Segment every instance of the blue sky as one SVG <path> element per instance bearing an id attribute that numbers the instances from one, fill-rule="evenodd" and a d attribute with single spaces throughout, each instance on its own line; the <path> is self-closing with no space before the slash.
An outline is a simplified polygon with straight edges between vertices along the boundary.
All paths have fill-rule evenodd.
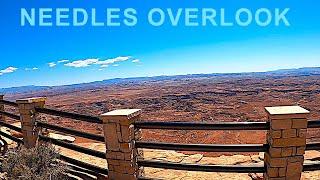
<path id="1" fill-rule="evenodd" d="M 109 0 L 105 1 L 99 0 L 68 1 L 56 0 L 45 1 L 27 0 L 1 0 L 0 7 L 0 88 L 7 87 L 29 85 L 57 85 L 96 81 L 113 78 L 201 73 L 243 72 L 254 71 L 265 71 L 286 68 L 320 66 L 320 11 L 320 2 L 308 0 L 303 1 L 293 0 L 230 0 L 226 1 L 210 0 L 190 0 L 182 2 L 181 0 Z M 171 8 L 175 11 L 179 8 L 224 8 L 226 12 L 226 19 L 234 19 L 234 11 L 240 8 L 247 8 L 254 11 L 260 8 L 268 8 L 272 10 L 276 8 L 290 8 L 287 18 L 290 22 L 290 27 L 270 25 L 266 27 L 260 27 L 253 23 L 247 27 L 214 27 L 209 25 L 197 27 L 187 27 L 182 22 L 175 26 L 170 26 L 168 18 L 162 27 L 154 27 L 149 24 L 146 18 L 148 11 L 153 8 Z M 104 20 L 106 8 L 136 8 L 138 22 L 136 26 L 130 27 L 122 25 L 118 27 L 93 27 L 89 25 L 81 27 L 33 27 L 20 25 L 20 8 L 83 8 L 89 11 L 92 8 L 96 8 L 98 20 Z"/>

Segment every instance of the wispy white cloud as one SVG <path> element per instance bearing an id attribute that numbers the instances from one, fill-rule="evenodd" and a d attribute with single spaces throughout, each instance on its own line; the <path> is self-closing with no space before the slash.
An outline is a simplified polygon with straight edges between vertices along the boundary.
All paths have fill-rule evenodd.
<path id="1" fill-rule="evenodd" d="M 8 67 L 8 68 L 1 70 L 0 71 L 0 75 L 7 74 L 7 73 L 11 73 L 15 72 L 18 68 L 14 67 Z"/>
<path id="2" fill-rule="evenodd" d="M 51 68 L 56 66 L 57 64 L 55 62 L 52 62 L 48 63 L 49 67 L 51 67 Z"/>
<path id="3" fill-rule="evenodd" d="M 54 67 L 58 65 L 59 64 L 63 63 L 64 65 L 65 66 L 79 68 L 88 67 L 92 65 L 99 65 L 101 69 L 109 67 L 111 65 L 117 67 L 115 66 L 119 66 L 119 64 L 115 64 L 115 63 L 120 62 L 131 60 L 133 58 L 130 56 L 117 56 L 119 57 L 102 60 L 101 60 L 98 58 L 93 58 L 78 60 L 71 61 L 66 59 L 63 59 L 56 62 L 52 62 L 48 63 L 49 67 Z M 138 60 L 140 59 L 133 59 L 132 62 L 137 63 L 141 62 Z"/>
<path id="4" fill-rule="evenodd" d="M 96 62 L 96 64 L 101 65 L 101 67 L 104 65 L 108 65 L 113 64 L 117 62 L 120 62 L 129 60 L 131 57 L 132 56 L 119 56 L 119 57 L 108 59 L 101 61 Z"/>
<path id="5" fill-rule="evenodd" d="M 93 64 L 97 64 L 95 63 L 99 62 L 99 59 L 86 59 L 84 60 L 79 60 L 75 61 L 65 64 L 65 66 L 80 68 L 81 67 L 87 67 Z"/>
<path id="6" fill-rule="evenodd" d="M 51 69 L 52 68 L 56 66 L 61 63 L 65 63 L 70 61 L 69 60 L 63 59 L 64 60 L 60 60 L 55 62 L 49 62 L 48 65 Z"/>
<path id="7" fill-rule="evenodd" d="M 115 64 L 115 63 L 125 61 L 127 61 L 131 59 L 131 56 L 119 56 L 119 57 L 107 59 L 105 60 L 100 60 L 97 58 L 92 58 L 88 59 L 80 60 L 73 61 L 65 64 L 63 65 L 70 67 L 80 68 L 84 67 L 88 67 L 92 65 L 99 65 L 101 69 L 109 67 L 111 65 L 115 66 L 119 66 L 119 64 Z"/>
<path id="8" fill-rule="evenodd" d="M 60 60 L 56 63 L 60 64 L 61 63 L 65 63 L 70 61 L 68 60 Z"/>
<path id="9" fill-rule="evenodd" d="M 139 59 L 135 59 L 131 61 L 134 63 L 140 63 L 140 60 Z"/>
<path id="10" fill-rule="evenodd" d="M 34 68 L 25 68 L 26 71 L 34 71 L 40 69 L 36 67 L 32 67 Z"/>
<path id="11" fill-rule="evenodd" d="M 130 59 L 132 57 L 128 56 L 120 56 L 115 58 L 104 60 L 105 61 L 100 61 L 95 64 L 97 64 L 101 65 L 112 64 L 117 62 L 126 61 Z"/>

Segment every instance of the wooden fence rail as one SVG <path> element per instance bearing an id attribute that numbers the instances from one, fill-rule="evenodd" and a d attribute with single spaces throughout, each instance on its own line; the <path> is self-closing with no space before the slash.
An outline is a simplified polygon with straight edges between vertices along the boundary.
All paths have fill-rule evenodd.
<path id="1" fill-rule="evenodd" d="M 224 144 L 187 144 L 173 143 L 169 143 L 149 142 L 137 141 L 135 143 L 135 147 L 137 148 L 154 149 L 169 150 L 184 151 L 188 151 L 209 152 L 266 152 L 269 148 L 267 144 L 240 144 L 236 145 L 234 144 L 230 145 Z"/>
<path id="2" fill-rule="evenodd" d="M 254 165 L 210 165 L 190 164 L 178 163 L 168 162 L 153 160 L 138 160 L 139 167 L 140 166 L 156 168 L 168 169 L 181 170 L 189 171 L 210 172 L 220 172 L 239 173 L 263 173 L 265 172 L 265 168 L 264 166 Z"/>
<path id="3" fill-rule="evenodd" d="M 229 122 L 213 123 L 209 123 L 201 122 L 203 123 L 187 122 L 171 122 L 149 121 L 138 121 L 134 123 L 134 124 L 136 128 L 145 129 L 154 129 L 175 130 L 268 130 L 270 125 L 268 122 Z"/>
<path id="4" fill-rule="evenodd" d="M 88 133 L 72 129 L 68 128 L 66 128 L 50 124 L 38 121 L 37 122 L 37 127 L 45 128 L 48 129 L 60 132 L 85 138 L 90 139 L 95 141 L 104 142 L 104 136 Z"/>

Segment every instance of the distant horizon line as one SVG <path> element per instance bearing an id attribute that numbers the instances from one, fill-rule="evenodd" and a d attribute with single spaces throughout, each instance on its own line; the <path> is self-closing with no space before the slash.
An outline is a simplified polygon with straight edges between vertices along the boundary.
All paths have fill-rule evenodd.
<path id="1" fill-rule="evenodd" d="M 197 75 L 206 75 L 217 74 L 221 75 L 226 74 L 241 74 L 260 73 L 264 73 L 280 71 L 297 70 L 301 69 L 316 68 L 320 68 L 320 66 L 315 66 L 313 67 L 306 67 L 292 68 L 278 69 L 274 70 L 258 71 L 253 71 L 235 72 L 230 72 L 210 73 L 203 73 L 185 74 L 166 75 L 142 76 L 131 77 L 119 78 L 113 78 L 100 80 L 87 82 L 77 83 L 66 84 L 54 85 L 34 85 L 36 84 L 30 85 L 17 86 L 5 87 L 0 87 L 0 90 L 10 89 L 13 88 L 32 87 L 49 87 L 47 88 L 53 87 L 70 86 L 74 85 L 87 84 L 98 82 L 101 82 L 110 80 L 123 79 L 123 80 L 127 79 L 146 78 L 166 77 L 180 76 Z"/>

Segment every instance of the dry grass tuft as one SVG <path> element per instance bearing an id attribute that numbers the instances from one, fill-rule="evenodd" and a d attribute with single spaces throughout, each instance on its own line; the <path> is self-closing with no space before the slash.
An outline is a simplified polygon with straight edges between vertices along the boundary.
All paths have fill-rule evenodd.
<path id="1" fill-rule="evenodd" d="M 58 157 L 59 155 L 55 148 L 51 144 L 43 143 L 34 148 L 28 149 L 22 147 L 12 150 L 7 153 L 2 165 L 3 171 L 6 172 L 7 179 L 26 180 L 44 180 L 48 179 L 53 180 L 67 179 L 64 173 L 67 171 L 67 167 L 58 161 Z"/>

